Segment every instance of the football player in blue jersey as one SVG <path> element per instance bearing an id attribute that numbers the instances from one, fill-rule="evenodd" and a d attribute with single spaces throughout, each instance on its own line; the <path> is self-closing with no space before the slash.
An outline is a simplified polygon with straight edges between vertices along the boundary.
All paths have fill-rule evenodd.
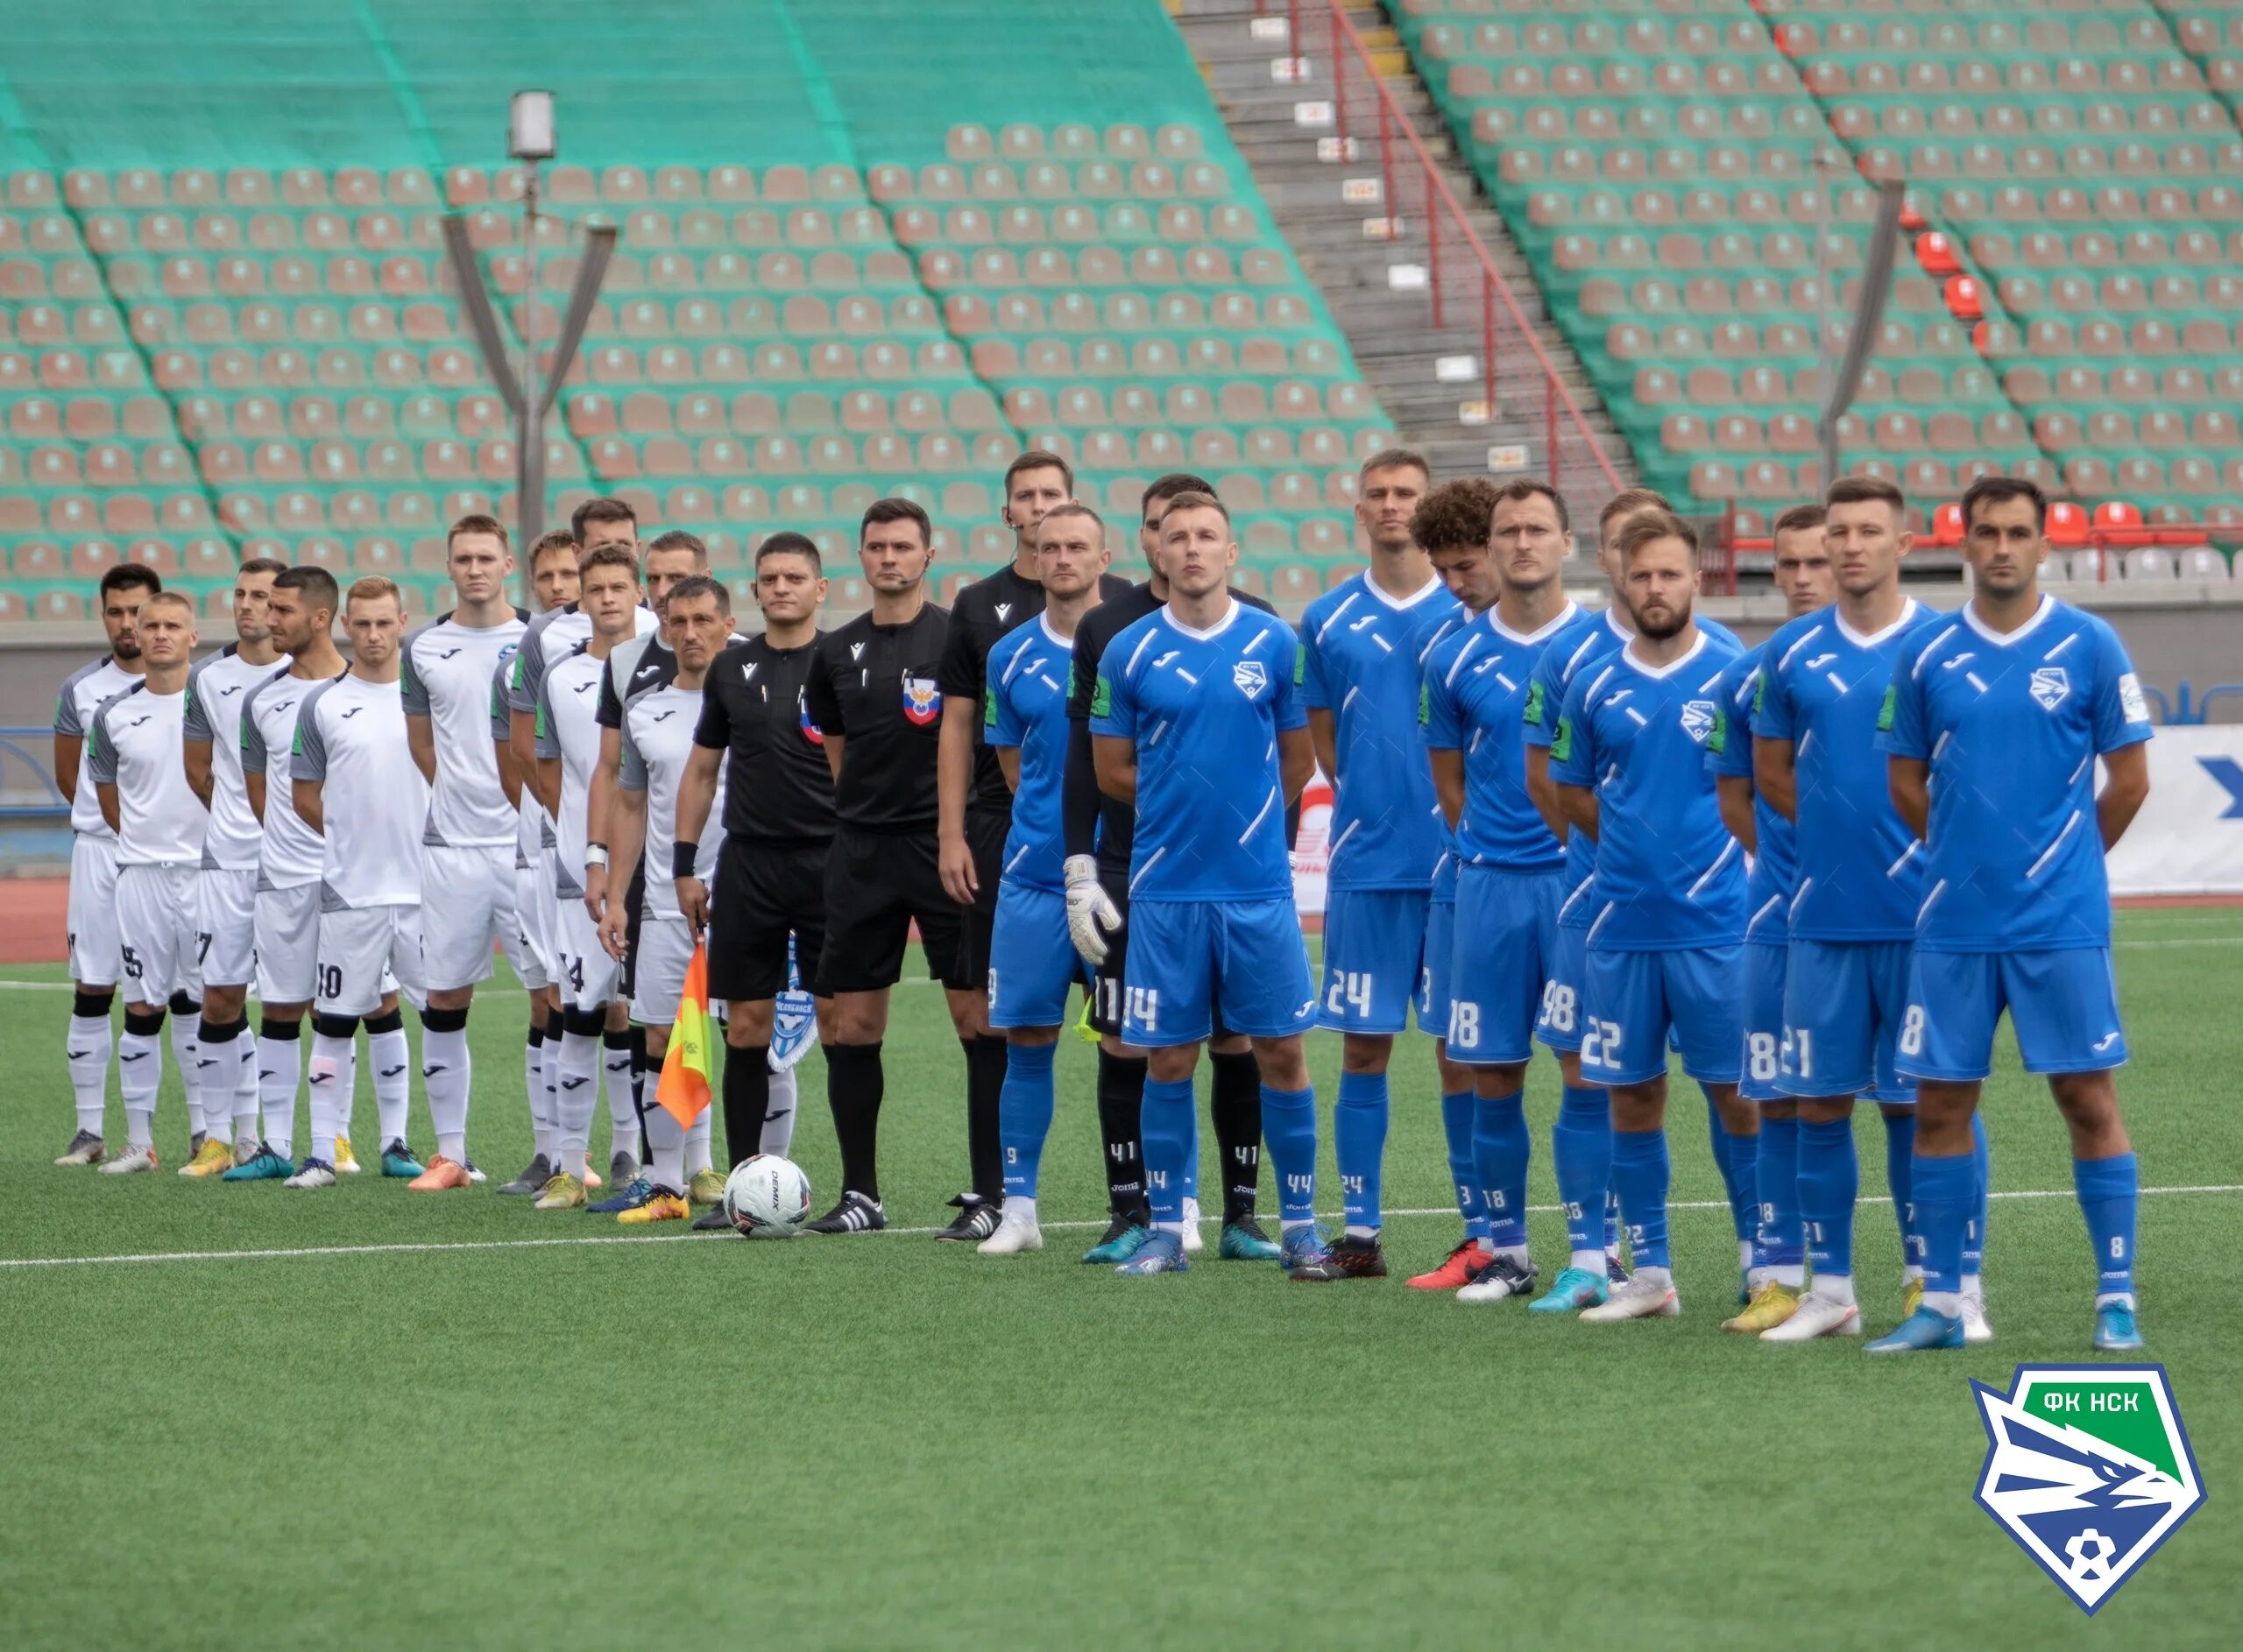
<path id="1" fill-rule="evenodd" d="M 1000 1097 L 999 1127 L 1003 1163 L 1004 1203 L 997 1231 L 977 1246 L 981 1254 L 1013 1255 L 1043 1248 L 1037 1204 L 1041 1156 L 1055 1109 L 1054 1064 L 1070 987 L 1084 977 L 1066 922 L 1060 806 L 1069 735 L 1067 705 L 1074 635 L 1080 620 L 1100 599 L 1100 580 L 1110 561 L 1103 521 L 1089 507 L 1071 501 L 1053 506 L 1035 527 L 1037 574 L 1045 601 L 1042 612 L 993 645 L 986 663 L 984 735 L 1015 791 L 1003 856 L 988 969 L 989 1021 L 1008 1041 L 1008 1067 Z"/>
<path id="2" fill-rule="evenodd" d="M 1416 722 L 1424 653 L 1461 612 L 1412 533 L 1412 520 L 1429 486 L 1429 469 L 1420 455 L 1398 448 L 1374 455 L 1361 469 L 1356 517 L 1370 548 L 1370 566 L 1310 604 L 1301 620 L 1302 697 L 1318 761 L 1334 781 L 1320 1025 L 1343 1034 L 1342 1063 L 1333 1127 L 1346 1220 L 1342 1239 L 1295 1275 L 1306 1281 L 1385 1277 L 1380 1182 L 1389 1115 L 1388 1064 L 1420 984 L 1432 884 L 1443 847 L 1439 810 Z"/>
<path id="3" fill-rule="evenodd" d="M 1879 724 L 1894 807 L 1924 847 L 1913 968 L 1897 1041 L 1896 1066 L 1919 1090 L 1911 1188 L 1923 1248 L 1924 1295 L 1914 1313 L 1867 1350 L 1892 1354 L 1964 1344 L 1964 1262 L 1980 1176 L 1972 1125 L 1998 1021 L 2006 1008 L 2027 1070 L 2046 1075 L 2070 1134 L 2075 1184 L 2098 1268 L 2093 1345 L 2098 1351 L 2140 1349 L 2133 1276 L 2138 1166 L 2119 1109 L 2113 1070 L 2127 1059 L 2112 971 L 2105 851 L 2121 837 L 2148 793 L 2149 709 L 2121 643 L 2109 624 L 2040 591 L 2047 504 L 2037 487 L 2019 478 L 1982 477 L 1966 491 L 1962 508 L 1974 594 L 1960 612 L 1915 632 L 1896 658 Z M 2108 774 L 2099 795 L 2094 784 L 2098 757 Z"/>
<path id="4" fill-rule="evenodd" d="M 1454 833 L 1459 892 L 1450 964 L 1449 1054 L 1472 1069 L 1475 1094 L 1466 1166 L 1459 1178 L 1482 1191 L 1486 1235 L 1473 1245 L 1480 1264 L 1459 1286 L 1460 1301 L 1489 1303 L 1532 1294 L 1539 1275 L 1527 1247 L 1525 1183 L 1531 1148 L 1522 1097 L 1539 1007 L 1554 959 L 1566 850 L 1526 789 L 1523 708 L 1543 651 L 1581 617 L 1565 594 L 1560 575 L 1574 543 L 1566 502 L 1544 483 L 1521 479 L 1496 491 L 1486 561 L 1494 602 L 1437 644 L 1426 662 L 1420 713 L 1437 792 Z M 1602 1244 L 1591 1241 L 1596 1278 L 1603 1278 Z M 1602 1194 L 1593 1208 L 1601 1223 Z"/>
<path id="5" fill-rule="evenodd" d="M 1787 909 L 1788 956 L 1777 1086 L 1799 1100 L 1800 1142 L 1796 1185 L 1814 1270 L 1814 1288 L 1783 1324 L 1763 1329 L 1767 1340 L 1787 1343 L 1860 1331 L 1850 1255 L 1858 1175 L 1851 1119 L 1857 1095 L 1879 1102 L 1886 1128 L 1888 1175 L 1907 1266 L 1915 1274 L 1907 1169 L 1914 1141 L 1914 1086 L 1895 1072 L 1894 1054 L 1907 996 L 1916 911 L 1923 893 L 1921 858 L 1914 833 L 1892 808 L 1875 728 L 1896 657 L 1920 627 L 1946 619 L 1904 594 L 1900 568 L 1912 545 L 1901 492 L 1885 480 L 1843 477 L 1829 489 L 1825 541 L 1839 588 L 1836 604 L 1785 625 L 1767 643 L 1751 717 L 1757 791 L 1768 806 L 1796 822 L 1797 876 Z M 1987 1338 L 1974 1243 L 1965 1284 L 1973 1338 Z M 1971 1230 L 1983 1233 L 1983 1186 Z"/>
<path id="6" fill-rule="evenodd" d="M 1757 793 L 1753 778 L 1754 706 L 1769 647 L 1765 640 L 1730 665 L 1721 683 L 1720 716 L 1707 750 L 1723 820 L 1734 837 L 1751 853 L 1742 984 L 1744 1027 L 1744 1070 L 1739 1094 L 1761 1110 L 1755 1169 L 1759 1226 L 1754 1252 L 1761 1268 L 1746 1306 L 1723 1323 L 1724 1331 L 1758 1333 L 1783 1323 L 1794 1314 L 1805 1283 L 1804 1241 L 1798 1194 L 1800 1126 L 1797 1104 L 1778 1084 L 1788 942 L 1786 915 L 1796 881 L 1793 822 Z M 1824 507 L 1816 504 L 1793 506 L 1777 518 L 1772 533 L 1773 579 L 1794 619 L 1827 606 L 1837 590 L 1823 539 Z"/>
<path id="7" fill-rule="evenodd" d="M 1592 674 L 1577 676 L 1566 695 L 1550 757 L 1565 815 L 1597 843 L 1581 1003 L 1581 1074 L 1608 1089 L 1612 1131 L 1612 1174 L 1633 1251 L 1635 1274 L 1581 1316 L 1594 1323 L 1679 1314 L 1666 1233 L 1669 1163 L 1664 1131 L 1669 1038 L 1731 1135 L 1757 1136 L 1757 1119 L 1741 1119 L 1742 1011 L 1737 992 L 1745 917 L 1744 855 L 1722 822 L 1703 746 L 1716 729 L 1720 674 L 1741 650 L 1701 630 L 1693 618 L 1698 547 L 1695 530 L 1670 512 L 1644 512 L 1622 527 L 1617 547 L 1634 638 Z"/>
<path id="8" fill-rule="evenodd" d="M 1227 509 L 1213 496 L 1188 491 L 1171 498 L 1161 524 L 1161 564 L 1170 589 L 1166 605 L 1117 634 L 1100 658 L 1090 724 L 1100 789 L 1136 807 L 1130 879 L 1132 940 L 1126 965 L 1122 1041 L 1150 1054 L 1140 1128 L 1154 1232 L 1118 1272 L 1139 1276 L 1183 1269 L 1183 1167 L 1197 1149 L 1192 1074 L 1219 1003 L 1224 1026 L 1251 1038 L 1262 1077 L 1263 1131 L 1281 1193 L 1282 1262 L 1292 1267 L 1313 1260 L 1326 1248 L 1314 1220 L 1316 1117 L 1301 1035 L 1316 1020 L 1317 999 L 1294 903 L 1284 823 L 1287 805 L 1304 787 L 1315 763 L 1299 691 L 1299 641 L 1284 622 L 1235 602 L 1225 587 L 1239 553 Z"/>

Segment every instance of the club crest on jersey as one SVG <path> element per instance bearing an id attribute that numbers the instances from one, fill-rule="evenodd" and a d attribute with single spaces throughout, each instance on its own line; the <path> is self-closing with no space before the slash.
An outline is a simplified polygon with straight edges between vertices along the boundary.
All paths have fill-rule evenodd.
<path id="1" fill-rule="evenodd" d="M 938 686 L 933 680 L 906 675 L 902 681 L 902 705 L 907 718 L 916 726 L 925 726 L 935 722 L 940 714 L 942 697 Z"/>
<path id="2" fill-rule="evenodd" d="M 2084 1612 L 2091 1615 L 2193 1512 L 2204 1498 L 2197 1468 L 2162 1366 L 2019 1366 L 2007 1394 L 1975 1381 L 1971 1384 L 1990 1444 L 1975 1493 L 1976 1500 Z"/>
<path id="3" fill-rule="evenodd" d="M 1234 664 L 1232 673 L 1234 683 L 1249 701 L 1256 699 L 1269 686 L 1268 672 L 1261 661 L 1255 660 L 1242 660 Z"/>
<path id="4" fill-rule="evenodd" d="M 2063 667 L 2038 667 L 2032 671 L 2028 691 L 2045 710 L 2053 712 L 2070 695 L 2068 673 Z"/>
<path id="5" fill-rule="evenodd" d="M 1718 707 L 1714 701 L 1700 699 L 1686 702 L 1681 710 L 1680 719 L 1683 731 L 1697 744 L 1703 745 L 1714 731 L 1718 714 Z"/>

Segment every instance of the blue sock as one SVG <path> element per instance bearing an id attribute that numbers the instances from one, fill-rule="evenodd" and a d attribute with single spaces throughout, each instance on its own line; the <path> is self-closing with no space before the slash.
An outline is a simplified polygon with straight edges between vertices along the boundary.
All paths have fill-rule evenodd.
<path id="1" fill-rule="evenodd" d="M 1913 1157 L 1911 1176 L 1917 1224 L 1923 1246 L 1925 1292 L 1959 1293 L 1964 1236 L 1972 1207 L 1977 1166 L 1973 1154 L 1931 1158 L 1919 1153 Z"/>
<path id="2" fill-rule="evenodd" d="M 1054 1066 L 1057 1045 L 1008 1044 L 1006 1074 L 999 1098 L 999 1127 L 1004 1162 L 1003 1188 L 1007 1197 L 1037 1197 L 1041 1156 L 1054 1113 Z"/>
<path id="3" fill-rule="evenodd" d="M 1826 1122 L 1798 1122 L 1797 1200 L 1815 1274 L 1819 1277 L 1851 1275 L 1854 1216 L 1858 1195 L 1859 1173 L 1853 1125 L 1850 1119 Z"/>
<path id="4" fill-rule="evenodd" d="M 1264 1084 L 1261 1091 L 1265 1150 L 1274 1169 L 1279 1195 L 1281 1224 L 1288 1225 L 1313 1222 L 1317 1126 L 1313 1088 L 1284 1091 Z"/>
<path id="5" fill-rule="evenodd" d="M 1493 1243 L 1498 1247 L 1525 1246 L 1527 1243 L 1526 1212 L 1526 1183 L 1531 1155 L 1531 1135 L 1524 1112 L 1523 1091 L 1499 1098 L 1479 1098 L 1475 1107 L 1474 1137 L 1475 1159 Z"/>
<path id="6" fill-rule="evenodd" d="M 1779 1119 L 1763 1116 L 1757 1149 L 1755 1183 L 1759 1204 L 1760 1240 L 1768 1267 L 1797 1267 L 1804 1261 L 1804 1243 L 1798 1181 L 1801 1168 L 1801 1126 L 1797 1117 Z"/>
<path id="7" fill-rule="evenodd" d="M 1385 1074 L 1342 1074 L 1339 1081 L 1334 1127 L 1336 1160 L 1342 1188 L 1345 1220 L 1348 1228 L 1378 1229 L 1382 1225 L 1381 1173 L 1389 1120 L 1389 1091 Z"/>
<path id="8" fill-rule="evenodd" d="M 1476 1158 L 1475 1117 L 1478 1103 L 1473 1091 L 1442 1095 L 1440 1104 L 1448 1161 L 1459 1210 L 1463 1218 L 1467 1239 L 1483 1240 L 1489 1236 L 1489 1225 L 1483 1200 Z"/>
<path id="9" fill-rule="evenodd" d="M 1669 1267 L 1666 1204 L 1670 1176 L 1669 1156 L 1664 1130 L 1633 1132 L 1612 1130 L 1611 1180 L 1619 1193 L 1635 1267 Z"/>
<path id="10" fill-rule="evenodd" d="M 1191 1080 L 1164 1082 L 1149 1078 L 1144 1083 L 1140 1122 L 1141 1150 L 1146 1175 L 1148 1200 L 1154 1222 L 1177 1224 L 1182 1221 L 1184 1168 L 1191 1155 L 1196 1125 L 1196 1105 Z"/>
<path id="11" fill-rule="evenodd" d="M 2134 1250 L 2138 1200 L 2138 1171 L 2135 1155 L 2132 1152 L 2098 1160 L 2073 1161 L 2076 1190 L 2097 1258 L 2098 1302 L 2104 1297 L 2133 1295 L 2132 1267 Z"/>
<path id="12" fill-rule="evenodd" d="M 1884 1114 L 1888 1187 L 1902 1241 L 1904 1264 L 1926 1267 L 1921 1226 L 1912 1189 L 1912 1168 L 1917 1122 L 1914 1112 Z"/>
<path id="13" fill-rule="evenodd" d="M 1966 1278 L 1978 1277 L 1982 1272 L 1988 1211 L 1990 1167 L 1990 1144 L 1981 1112 L 1974 1112 L 1972 1119 L 1977 1175 L 1975 1200 L 1971 1220 L 1966 1234 L 1962 1271 Z"/>
<path id="14" fill-rule="evenodd" d="M 1602 1088 L 1564 1086 L 1560 1112 L 1553 1131 L 1553 1158 L 1572 1251 L 1581 1253 L 1610 1249 L 1605 1208 L 1611 1172 L 1612 1147 L 1609 1099 Z"/>
<path id="15" fill-rule="evenodd" d="M 1709 1092 L 1706 1096 L 1711 1147 L 1729 1201 L 1736 1238 L 1747 1244 L 1757 1244 L 1758 1221 L 1756 1180 L 1758 1135 L 1733 1135 L 1723 1120 Z M 1754 1264 L 1762 1262 L 1755 1249 Z"/>

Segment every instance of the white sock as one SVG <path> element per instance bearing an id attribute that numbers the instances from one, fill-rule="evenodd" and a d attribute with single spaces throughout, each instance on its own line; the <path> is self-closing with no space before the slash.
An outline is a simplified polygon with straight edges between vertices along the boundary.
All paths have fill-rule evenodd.
<path id="1" fill-rule="evenodd" d="M 537 1151 L 557 1168 L 559 1134 L 561 1042 L 548 1035 L 541 1047 L 539 1090 L 533 1094 L 532 1113 Z"/>
<path id="2" fill-rule="evenodd" d="M 791 1068 L 782 1073 L 773 1073 L 768 1082 L 768 1104 L 758 1147 L 762 1154 L 785 1157 L 789 1152 L 796 1119 L 797 1088 L 795 1071 Z"/>
<path id="3" fill-rule="evenodd" d="M 1032 1197 L 1012 1195 L 1003 1200 L 1003 1219 L 1010 1225 L 1032 1228 L 1037 1225 L 1037 1200 Z"/>
<path id="4" fill-rule="evenodd" d="M 110 1016 L 70 1018 L 66 1050 L 79 1128 L 97 1137 L 103 1134 L 104 1121 L 107 1076 L 114 1045 L 114 1030 Z"/>
<path id="5" fill-rule="evenodd" d="M 258 1119 L 260 1096 L 259 1063 L 256 1036 L 244 1020 L 244 1031 L 237 1036 L 237 1066 L 234 1103 L 235 1129 L 237 1142 L 255 1141 L 260 1133 Z"/>
<path id="6" fill-rule="evenodd" d="M 1600 1248 L 1571 1251 L 1569 1267 L 1601 1277 L 1605 1276 L 1607 1265 L 1607 1253 Z"/>
<path id="7" fill-rule="evenodd" d="M 1377 1227 L 1356 1224 L 1347 1224 L 1343 1230 L 1346 1237 L 1357 1239 L 1376 1239 L 1381 1230 Z"/>
<path id="8" fill-rule="evenodd" d="M 583 1178 L 588 1171 L 588 1141 L 597 1103 L 600 1045 L 598 1035 L 563 1033 L 556 1066 L 556 1171 Z"/>
<path id="9" fill-rule="evenodd" d="M 1922 1296 L 1922 1305 L 1949 1318 L 1958 1317 L 1962 1310 L 1960 1292 L 1937 1292 L 1927 1290 Z"/>
<path id="10" fill-rule="evenodd" d="M 1313 1218 L 1296 1221 L 1285 1221 L 1281 1218 L 1280 1225 L 1281 1233 L 1289 1233 L 1313 1226 Z M 1156 1230 L 1171 1230 L 1181 1232 L 1184 1225 L 1179 1221 L 1172 1224 L 1155 1223 Z"/>
<path id="11" fill-rule="evenodd" d="M 1661 1288 L 1671 1288 L 1673 1281 L 1670 1269 L 1663 1267 L 1645 1266 L 1634 1269 L 1634 1278 L 1646 1285 Z"/>
<path id="12" fill-rule="evenodd" d="M 407 1138 L 409 1110 L 411 1055 L 407 1034 L 401 1027 L 386 1032 L 368 1034 L 368 1056 L 373 1070 L 373 1084 L 382 1147 Z"/>
<path id="13" fill-rule="evenodd" d="M 206 1118 L 214 1122 L 222 1112 L 226 1115 L 225 1131 L 217 1138 L 230 1144 L 238 1137 L 245 1144 L 254 1140 L 257 1133 L 255 1099 L 255 1044 L 244 1022 L 230 1039 L 209 1041 L 202 1046 L 202 1059 L 209 1064 L 205 1067 Z"/>
<path id="14" fill-rule="evenodd" d="M 1850 1274 L 1826 1274 L 1817 1271 L 1813 1279 L 1813 1289 L 1815 1295 L 1828 1301 L 1846 1305 L 1853 1305 L 1856 1302 L 1854 1280 Z"/>
<path id="15" fill-rule="evenodd" d="M 646 1127 L 652 1161 L 648 1178 L 657 1187 L 683 1196 L 686 1189 L 687 1175 L 685 1169 L 686 1133 L 667 1109 L 657 1106 L 647 1110 Z"/>
<path id="16" fill-rule="evenodd" d="M 683 1172 L 688 1180 L 712 1168 L 712 1118 L 715 1108 L 704 1108 L 684 1133 L 684 1155 Z M 653 1111 L 667 1113 L 667 1110 L 658 1107 Z"/>
<path id="17" fill-rule="evenodd" d="M 1750 1270 L 1753 1268 L 1753 1242 L 1746 1239 L 1739 1239 L 1738 1244 L 1741 1269 Z"/>
<path id="18" fill-rule="evenodd" d="M 357 1064 L 356 1038 L 336 1038 L 315 1032 L 309 1060 L 308 1095 L 313 1157 L 332 1165 L 335 1158 L 336 1136 L 348 1133 L 350 1098 L 355 1088 Z"/>
<path id="19" fill-rule="evenodd" d="M 1185 1231 L 1185 1224 L 1181 1221 L 1172 1221 L 1157 1220 L 1151 1225 L 1154 1232 L 1175 1234 L 1180 1239 Z M 1311 1225 L 1306 1223 L 1298 1223 L 1283 1226 L 1283 1231 L 1290 1232 L 1294 1227 Z"/>
<path id="20" fill-rule="evenodd" d="M 1777 1265 L 1772 1271 L 1776 1282 L 1784 1288 L 1796 1291 L 1803 1288 L 1806 1282 L 1806 1269 L 1804 1265 Z"/>
<path id="21" fill-rule="evenodd" d="M 423 1026 L 421 1074 L 440 1155 L 463 1165 L 472 1060 L 465 1030 L 434 1030 Z"/>
<path id="22" fill-rule="evenodd" d="M 610 1161 L 618 1154 L 628 1154 L 637 1158 L 640 1128 L 632 1083 L 632 1053 L 627 1042 L 619 1046 L 602 1040 L 602 1072 L 611 1124 Z"/>
<path id="23" fill-rule="evenodd" d="M 293 1159 L 294 1123 L 296 1096 L 301 1082 L 303 1045 L 300 1027 L 289 1027 L 286 1037 L 269 1033 L 258 1041 L 257 1063 L 265 1142 L 282 1157 Z"/>
<path id="24" fill-rule="evenodd" d="M 537 1035 L 526 1041 L 524 1048 L 525 1098 L 539 1152 L 546 1151 L 545 1132 L 540 1121 L 546 1117 L 544 1081 L 545 1048 L 541 1031 L 533 1024 L 532 1031 Z"/>
<path id="25" fill-rule="evenodd" d="M 135 1147 L 152 1144 L 152 1125 L 162 1070 L 162 1041 L 160 1035 L 138 1034 L 127 1030 L 117 1041 L 117 1052 L 120 1094 L 128 1120 L 128 1140 Z"/>
<path id="26" fill-rule="evenodd" d="M 173 1057 L 180 1075 L 188 1112 L 191 1134 L 206 1134 L 207 1127 L 203 1112 L 200 1049 L 195 1036 L 198 1011 L 182 1013 L 174 1012 L 168 1018 L 168 1029 Z"/>
<path id="27" fill-rule="evenodd" d="M 1961 1295 L 1965 1299 L 1978 1303 L 1983 1308 L 1984 1290 L 1982 1274 L 1966 1274 L 1962 1277 Z"/>
<path id="28" fill-rule="evenodd" d="M 1920 1282 L 1924 1277 L 1924 1269 L 1921 1265 L 1910 1263 L 1904 1266 L 1904 1284 Z"/>
<path id="29" fill-rule="evenodd" d="M 1522 1267 L 1527 1267 L 1531 1260 L 1529 1247 L 1524 1245 L 1492 1247 L 1491 1253 L 1497 1256 L 1507 1258 Z"/>

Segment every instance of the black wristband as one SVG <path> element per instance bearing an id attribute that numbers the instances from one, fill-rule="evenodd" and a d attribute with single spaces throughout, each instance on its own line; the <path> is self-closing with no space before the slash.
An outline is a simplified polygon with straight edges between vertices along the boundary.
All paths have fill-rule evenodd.
<path id="1" fill-rule="evenodd" d="M 679 840 L 674 846 L 673 878 L 680 880 L 696 876 L 695 864 L 697 854 L 697 843 Z"/>

